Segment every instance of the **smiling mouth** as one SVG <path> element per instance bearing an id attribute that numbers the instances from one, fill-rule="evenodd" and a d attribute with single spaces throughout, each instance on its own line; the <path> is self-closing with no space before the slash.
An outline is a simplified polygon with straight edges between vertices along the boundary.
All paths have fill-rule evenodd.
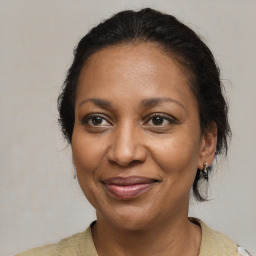
<path id="1" fill-rule="evenodd" d="M 132 176 L 128 177 L 115 177 L 104 180 L 103 181 L 104 186 L 107 191 L 113 196 L 116 198 L 121 199 L 131 199 L 136 197 L 144 193 L 149 190 L 152 186 L 156 184 L 158 181 L 153 179 L 137 176 Z"/>

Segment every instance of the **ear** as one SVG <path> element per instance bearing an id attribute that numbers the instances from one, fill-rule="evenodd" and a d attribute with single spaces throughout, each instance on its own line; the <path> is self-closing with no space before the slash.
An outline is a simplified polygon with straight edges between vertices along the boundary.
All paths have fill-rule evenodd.
<path id="1" fill-rule="evenodd" d="M 206 161 L 207 162 L 209 167 L 212 163 L 214 159 L 216 150 L 217 140 L 217 126 L 215 122 L 212 122 L 204 132 L 202 135 L 201 142 L 200 155 L 198 163 L 198 167 L 201 171 L 203 169 L 203 165 Z"/>

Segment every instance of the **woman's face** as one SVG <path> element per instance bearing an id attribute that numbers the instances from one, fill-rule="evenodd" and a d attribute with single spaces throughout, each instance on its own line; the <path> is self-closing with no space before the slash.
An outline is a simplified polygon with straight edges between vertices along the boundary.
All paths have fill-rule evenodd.
<path id="1" fill-rule="evenodd" d="M 79 78 L 75 109 L 75 121 L 72 139 L 73 160 L 76 167 L 78 180 L 85 195 L 96 210 L 98 218 L 118 227 L 129 229 L 140 229 L 159 224 L 172 219 L 187 216 L 189 197 L 189 193 L 196 174 L 197 168 L 202 168 L 203 162 L 210 159 L 205 159 L 206 137 L 201 134 L 197 102 L 191 90 L 186 77 L 177 62 L 154 45 L 142 43 L 138 45 L 128 44 L 104 48 L 91 56 L 82 70 Z"/>

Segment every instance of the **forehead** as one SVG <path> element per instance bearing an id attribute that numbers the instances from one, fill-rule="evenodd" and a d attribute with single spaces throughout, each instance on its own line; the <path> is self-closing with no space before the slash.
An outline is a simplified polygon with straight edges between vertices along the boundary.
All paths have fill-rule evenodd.
<path id="1" fill-rule="evenodd" d="M 105 64 L 112 64 L 104 67 L 105 71 L 113 70 L 116 63 L 117 65 L 115 69 L 119 66 L 120 69 L 126 66 L 128 69 L 128 66 L 135 71 L 138 67 L 145 68 L 149 71 L 157 71 L 156 66 L 162 67 L 167 65 L 168 73 L 175 69 L 180 69 L 181 75 L 185 75 L 186 72 L 184 67 L 177 61 L 174 54 L 170 53 L 163 49 L 163 47 L 155 43 L 151 43 L 149 42 L 145 43 L 139 42 L 141 43 L 123 43 L 123 44 L 104 47 L 104 48 L 97 51 L 93 54 L 86 60 L 81 72 L 81 73 L 97 68 L 101 68 Z M 132 62 L 134 66 L 129 66 Z M 153 68 L 150 70 L 148 69 Z M 162 70 L 165 71 L 165 69 Z"/>
<path id="2" fill-rule="evenodd" d="M 178 63 L 174 57 L 167 53 L 158 46 L 152 43 L 142 43 L 136 44 L 129 43 L 120 45 L 107 47 L 100 50 L 89 57 L 80 74 L 77 92 L 77 100 L 81 94 L 91 97 L 97 96 L 104 97 L 114 92 L 116 97 L 120 97 L 125 94 L 129 94 L 133 93 L 134 97 L 138 94 L 148 97 L 157 96 L 161 97 L 167 94 L 192 94 L 190 88 L 188 78 L 185 69 Z"/>

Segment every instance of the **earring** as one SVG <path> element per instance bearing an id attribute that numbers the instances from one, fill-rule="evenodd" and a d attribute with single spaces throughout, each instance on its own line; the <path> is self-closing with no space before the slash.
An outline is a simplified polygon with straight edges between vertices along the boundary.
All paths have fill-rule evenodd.
<path id="1" fill-rule="evenodd" d="M 208 182 L 208 163 L 206 162 L 203 163 L 203 167 L 202 174 L 203 172 L 203 176 Z"/>
<path id="2" fill-rule="evenodd" d="M 76 167 L 74 166 L 74 167 L 73 179 L 76 179 L 77 178 Z"/>

